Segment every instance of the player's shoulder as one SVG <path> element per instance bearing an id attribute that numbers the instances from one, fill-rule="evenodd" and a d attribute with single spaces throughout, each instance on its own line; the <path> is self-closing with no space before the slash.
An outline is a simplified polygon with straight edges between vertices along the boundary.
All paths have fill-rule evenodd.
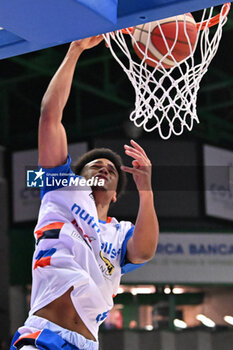
<path id="1" fill-rule="evenodd" d="M 134 228 L 134 224 L 130 221 L 122 220 L 119 221 L 117 218 L 113 217 L 111 217 L 111 222 L 109 218 L 109 223 L 117 229 L 117 231 L 124 233 L 126 233 L 132 228 Z"/>
<path id="2" fill-rule="evenodd" d="M 43 186 L 40 187 L 41 193 L 41 199 L 43 199 L 45 194 L 49 193 L 52 194 L 56 193 L 56 196 L 58 191 L 54 190 L 59 190 L 63 191 L 67 190 L 69 193 L 69 190 L 76 190 L 74 189 L 80 190 L 88 188 L 89 190 L 89 186 L 86 186 L 86 182 L 84 178 L 79 175 L 77 175 L 72 171 L 71 164 L 71 158 L 68 153 L 66 163 L 53 168 L 46 168 L 40 167 L 44 175 L 43 182 Z"/>

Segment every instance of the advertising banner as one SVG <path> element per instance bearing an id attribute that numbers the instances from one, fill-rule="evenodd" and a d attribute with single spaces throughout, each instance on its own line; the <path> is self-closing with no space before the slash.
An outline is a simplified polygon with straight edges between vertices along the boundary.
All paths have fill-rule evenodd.
<path id="1" fill-rule="evenodd" d="M 154 258 L 143 267 L 130 273 L 126 274 L 123 278 L 123 283 L 161 283 L 180 284 L 185 283 L 212 284 L 233 284 L 233 233 L 226 234 L 216 233 L 212 234 L 200 233 L 186 233 L 182 234 L 170 233 L 162 233 L 160 236 L 158 247 Z"/>
<path id="2" fill-rule="evenodd" d="M 204 148 L 205 184 L 205 202 L 206 214 L 212 216 L 229 220 L 233 220 L 233 152 L 228 150 L 218 148 L 206 145 Z"/>

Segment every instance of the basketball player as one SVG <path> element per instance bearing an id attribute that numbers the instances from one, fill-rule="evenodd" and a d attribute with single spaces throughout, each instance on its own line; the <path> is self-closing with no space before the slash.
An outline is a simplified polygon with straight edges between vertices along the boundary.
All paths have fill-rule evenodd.
<path id="1" fill-rule="evenodd" d="M 131 140 L 131 145 L 125 145 L 125 153 L 132 158 L 132 167 L 122 166 L 120 157 L 109 149 L 94 149 L 83 156 L 76 165 L 76 176 L 70 169 L 70 158 L 67 152 L 67 143 L 65 130 L 61 122 L 63 111 L 69 95 L 76 64 L 82 52 L 99 44 L 103 37 L 98 36 L 72 42 L 63 62 L 51 81 L 42 101 L 41 115 L 39 126 L 39 163 L 42 167 L 40 172 L 47 176 L 57 175 L 59 179 L 71 181 L 72 185 L 65 188 L 64 182 L 52 187 L 45 186 L 41 191 L 42 201 L 37 225 L 35 229 L 36 248 L 33 258 L 33 279 L 31 301 L 31 310 L 23 327 L 19 328 L 13 339 L 11 349 L 73 349 L 98 350 L 98 327 L 104 321 L 113 305 L 113 297 L 117 292 L 121 275 L 140 266 L 152 258 L 155 252 L 158 239 L 158 223 L 154 207 L 151 186 L 151 164 L 144 150 L 135 142 Z M 124 185 L 125 172 L 131 173 L 138 189 L 140 201 L 136 224 L 125 221 L 118 222 L 115 218 L 107 217 L 110 203 L 115 202 Z M 84 187 L 74 182 L 81 179 L 79 175 L 86 179 L 96 179 L 102 183 L 93 187 Z"/>

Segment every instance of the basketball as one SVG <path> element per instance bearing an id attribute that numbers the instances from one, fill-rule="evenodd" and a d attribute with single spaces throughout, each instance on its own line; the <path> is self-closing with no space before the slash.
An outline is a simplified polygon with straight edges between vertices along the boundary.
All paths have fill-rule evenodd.
<path id="1" fill-rule="evenodd" d="M 176 62 L 180 62 L 190 56 L 194 49 L 197 38 L 197 32 L 198 32 L 196 23 L 191 13 L 187 13 L 186 15 L 180 15 L 157 21 L 136 26 L 133 29 L 133 34 L 132 43 L 135 51 L 139 58 L 143 59 L 147 44 L 148 46 L 147 57 L 145 61 L 147 65 L 154 67 L 160 62 L 161 66 L 167 69 L 174 67 Z M 148 41 L 148 33 L 150 33 L 149 43 Z"/>

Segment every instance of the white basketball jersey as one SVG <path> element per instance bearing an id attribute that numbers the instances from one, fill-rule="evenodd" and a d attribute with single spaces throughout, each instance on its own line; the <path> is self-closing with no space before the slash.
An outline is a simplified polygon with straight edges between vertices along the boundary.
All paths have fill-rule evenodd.
<path id="1" fill-rule="evenodd" d="M 117 294 L 120 278 L 123 273 L 136 269 L 143 264 L 125 263 L 126 250 L 128 240 L 133 234 L 133 225 L 129 222 L 123 221 L 119 222 L 114 218 L 108 218 L 107 222 L 98 220 L 97 212 L 91 189 L 73 185 L 68 188 L 62 188 L 44 189 L 42 201 L 37 225 L 35 229 L 36 247 L 32 264 L 33 279 L 30 316 L 37 311 L 62 295 L 72 286 L 71 298 L 74 306 L 88 329 L 98 340 L 98 326 L 103 322 L 113 305 L 113 296 Z M 69 172 L 73 176 L 70 170 L 70 158 L 66 165 L 57 168 L 45 170 L 50 173 L 60 170 L 63 174 Z"/>

